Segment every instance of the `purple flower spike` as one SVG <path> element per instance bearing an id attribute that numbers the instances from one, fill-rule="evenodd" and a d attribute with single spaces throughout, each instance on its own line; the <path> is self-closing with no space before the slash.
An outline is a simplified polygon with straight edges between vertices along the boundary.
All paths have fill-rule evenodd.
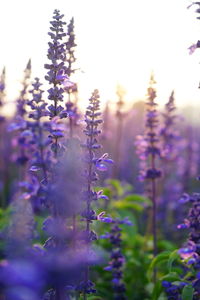
<path id="1" fill-rule="evenodd" d="M 66 46 L 63 40 L 64 37 L 66 37 L 66 33 L 64 31 L 63 26 L 67 24 L 62 21 L 63 17 L 60 13 L 58 9 L 54 11 L 53 21 L 50 22 L 51 24 L 49 35 L 50 35 L 52 41 L 49 43 L 49 47 L 47 56 L 50 61 L 50 64 L 45 64 L 45 68 L 48 70 L 47 74 L 45 78 L 49 83 L 52 87 L 48 91 L 49 94 L 48 99 L 53 101 L 53 106 L 48 107 L 49 112 L 48 112 L 51 119 L 56 116 L 60 115 L 64 108 L 59 104 L 63 101 L 64 93 L 64 89 L 59 86 L 64 82 L 68 80 L 68 76 L 66 72 L 65 59 L 66 61 Z"/>
<path id="2" fill-rule="evenodd" d="M 86 203 L 86 209 L 81 213 L 84 219 L 86 224 L 86 228 L 85 232 L 86 238 L 85 237 L 86 242 L 90 245 L 93 240 L 97 239 L 96 235 L 91 229 L 91 225 L 94 220 L 99 220 L 108 223 L 112 222 L 112 219 L 108 217 L 104 217 L 105 212 L 101 212 L 98 216 L 92 208 L 92 201 L 95 201 L 100 198 L 104 198 L 101 191 L 95 192 L 93 188 L 94 183 L 98 178 L 97 174 L 95 171 L 95 169 L 106 172 L 107 168 L 104 164 L 104 160 L 106 160 L 108 156 L 107 152 L 100 157 L 101 158 L 96 158 L 95 151 L 100 148 L 98 144 L 97 137 L 101 131 L 97 128 L 103 121 L 99 118 L 101 114 L 99 111 L 100 107 L 100 103 L 98 90 L 95 90 L 89 100 L 89 105 L 86 110 L 85 117 L 86 128 L 85 128 L 84 132 L 87 138 L 85 143 L 81 145 L 86 150 L 85 159 L 86 166 L 85 173 L 87 190 L 85 190 L 83 194 L 83 198 Z M 87 265 L 85 273 L 84 284 L 86 287 L 89 276 L 89 269 L 90 265 Z M 85 299 L 87 293 L 90 293 L 84 288 L 83 293 Z"/>
<path id="3" fill-rule="evenodd" d="M 146 179 L 147 181 L 149 191 L 148 195 L 152 203 L 152 221 L 153 247 L 154 257 L 157 253 L 157 230 L 156 226 L 157 220 L 157 205 L 156 201 L 157 197 L 157 181 L 161 176 L 161 171 L 157 167 L 158 161 L 160 158 L 160 153 L 158 133 L 158 115 L 156 99 L 156 95 L 155 82 L 154 76 L 152 73 L 149 86 L 147 90 L 146 113 L 146 122 L 145 127 L 146 129 L 144 137 L 139 136 L 136 143 L 137 149 L 137 153 L 139 154 L 141 161 L 140 179 L 142 180 Z"/>

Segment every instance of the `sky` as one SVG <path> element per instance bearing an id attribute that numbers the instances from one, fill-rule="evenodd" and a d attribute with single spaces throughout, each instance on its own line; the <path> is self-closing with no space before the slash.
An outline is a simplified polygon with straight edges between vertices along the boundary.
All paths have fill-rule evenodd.
<path id="1" fill-rule="evenodd" d="M 58 9 L 64 14 L 67 24 L 73 15 L 75 22 L 75 30 L 78 46 L 76 51 L 77 65 L 80 69 L 76 76 L 79 83 L 81 101 L 84 105 L 95 88 L 99 88 L 102 101 L 104 104 L 107 100 L 116 101 L 116 85 L 121 84 L 126 90 L 125 100 L 131 103 L 145 98 L 147 88 L 151 72 L 154 72 L 157 85 L 158 102 L 163 105 L 167 100 L 173 88 L 174 89 L 178 106 L 191 105 L 195 107 L 200 103 L 200 91 L 198 87 L 200 79 L 200 50 L 197 49 L 193 55 L 189 55 L 188 47 L 200 38 L 200 21 L 196 20 L 195 7 L 188 9 L 186 7 L 192 2 L 188 0 L 86 0 L 16 0 L 1 1 L 0 20 L 1 43 L 0 52 L 0 70 L 6 65 L 8 86 L 8 101 L 12 101 L 18 94 L 24 69 L 29 58 L 32 58 L 33 77 L 40 77 L 43 82 L 46 71 L 43 66 L 48 62 L 46 55 L 48 47 L 49 36 L 47 34 L 54 9 Z M 7 106 L 12 110 L 12 103 Z"/>

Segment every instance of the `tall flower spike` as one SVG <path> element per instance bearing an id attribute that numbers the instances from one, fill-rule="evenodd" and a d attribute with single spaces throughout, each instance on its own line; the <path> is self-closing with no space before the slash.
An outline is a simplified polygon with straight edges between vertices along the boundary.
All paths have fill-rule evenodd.
<path id="1" fill-rule="evenodd" d="M 84 131 L 87 137 L 86 142 L 83 146 L 86 150 L 86 155 L 85 159 L 86 163 L 86 168 L 85 172 L 86 182 L 87 189 L 85 190 L 83 195 L 86 205 L 85 209 L 82 213 L 82 217 L 84 218 L 86 224 L 85 233 L 85 237 L 86 245 L 88 245 L 88 252 L 92 241 L 97 239 L 96 233 L 91 230 L 91 225 L 94 220 L 97 220 L 96 212 L 92 208 L 92 202 L 97 200 L 103 196 L 95 192 L 93 188 L 94 182 L 99 179 L 95 169 L 102 171 L 107 170 L 106 163 L 112 163 L 113 161 L 108 158 L 108 154 L 103 154 L 99 159 L 95 155 L 95 151 L 101 147 L 97 140 L 97 136 L 102 132 L 97 128 L 103 121 L 99 118 L 101 114 L 99 111 L 100 107 L 99 108 L 100 103 L 98 90 L 95 90 L 89 100 L 90 104 L 87 108 L 85 116 L 86 128 Z M 86 266 L 83 282 L 81 283 L 79 288 L 83 293 L 84 300 L 87 299 L 87 294 L 94 293 L 95 291 L 93 284 L 89 279 L 89 273 L 90 267 L 88 263 Z"/>
<path id="2" fill-rule="evenodd" d="M 124 105 L 125 104 L 124 100 L 124 96 L 126 93 L 122 86 L 118 85 L 117 88 L 116 95 L 117 93 L 118 100 L 116 104 L 116 121 L 117 121 L 116 125 L 117 129 L 116 127 L 115 147 L 115 154 L 114 159 L 115 161 L 115 165 L 113 169 L 113 176 L 117 178 L 119 175 L 119 168 L 121 156 L 122 137 L 123 135 L 123 121 L 125 114 L 123 111 Z"/>
<path id="3" fill-rule="evenodd" d="M 35 80 L 32 85 L 33 89 L 29 92 L 32 94 L 32 98 L 28 103 L 28 104 L 31 108 L 31 112 L 29 114 L 29 118 L 33 120 L 32 122 L 29 122 L 29 126 L 32 131 L 33 135 L 32 142 L 36 147 L 36 151 L 34 154 L 34 160 L 33 158 L 31 167 L 32 171 L 36 170 L 42 170 L 43 174 L 43 178 L 47 181 L 47 164 L 46 166 L 44 155 L 45 157 L 45 147 L 47 144 L 47 142 L 44 137 L 44 131 L 48 129 L 47 128 L 46 123 L 43 123 L 42 120 L 43 117 L 46 116 L 46 111 L 45 109 L 47 104 L 42 98 L 43 92 L 45 91 L 41 90 L 41 84 L 39 80 L 39 78 L 35 78 Z"/>
<path id="4" fill-rule="evenodd" d="M 32 137 L 30 141 L 34 148 L 32 154 L 32 158 L 30 161 L 30 166 L 29 170 L 34 178 L 36 175 L 40 183 L 40 187 L 37 194 L 34 198 L 34 203 L 36 207 L 41 205 L 41 201 L 44 202 L 45 193 L 44 191 L 46 186 L 48 182 L 49 172 L 51 165 L 51 157 L 50 152 L 47 148 L 49 141 L 45 136 L 45 134 L 49 129 L 47 122 L 43 122 L 43 117 L 46 116 L 46 107 L 47 103 L 42 99 L 43 93 L 44 92 L 41 88 L 42 84 L 40 82 L 39 78 L 35 78 L 35 80 L 32 85 L 33 89 L 29 91 L 32 95 L 32 99 L 28 103 L 31 109 L 29 114 L 29 118 L 33 120 L 28 122 L 28 128 L 32 133 Z"/>
<path id="5" fill-rule="evenodd" d="M 5 90 L 5 74 L 6 76 L 5 67 L 2 71 L 0 78 L 0 150 L 1 154 L 0 161 L 0 184 L 1 188 L 0 195 L 0 206 L 4 206 L 5 204 L 5 200 L 3 191 L 4 191 L 3 185 L 4 186 L 6 186 L 6 182 L 8 174 L 8 170 L 6 162 L 5 157 L 7 157 L 7 152 L 8 140 L 6 143 L 5 136 L 6 138 L 4 131 L 5 117 L 3 114 L 2 108 L 3 108 L 5 101 L 5 95 L 6 97 Z"/>
<path id="6" fill-rule="evenodd" d="M 74 24 L 74 18 L 72 18 L 69 23 L 68 28 L 67 34 L 68 40 L 66 44 L 66 51 L 67 49 L 66 57 L 67 67 L 67 71 L 66 71 L 68 76 L 70 77 L 76 70 L 75 68 L 74 70 L 73 64 L 74 64 L 76 60 L 75 53 L 75 48 L 77 45 L 75 41 Z"/>
<path id="7" fill-rule="evenodd" d="M 167 236 L 170 231 L 170 227 L 168 223 L 168 214 L 172 207 L 172 205 L 174 209 L 177 202 L 176 199 L 180 197 L 182 184 L 180 184 L 181 181 L 177 165 L 179 165 L 183 158 L 180 158 L 180 152 L 184 152 L 183 145 L 183 139 L 180 134 L 178 127 L 178 121 L 180 121 L 180 117 L 177 115 L 176 110 L 174 91 L 172 91 L 168 100 L 166 104 L 165 103 L 165 108 L 162 114 L 163 123 L 160 130 L 159 134 L 160 138 L 160 146 L 162 153 L 161 157 L 163 177 L 160 184 L 162 189 L 161 206 L 161 213 L 163 220 L 163 229 Z"/>
<path id="8" fill-rule="evenodd" d="M 22 83 L 22 89 L 20 93 L 19 97 L 17 100 L 17 110 L 16 115 L 22 117 L 22 118 L 25 116 L 26 112 L 26 106 L 28 98 L 28 90 L 30 82 L 31 72 L 31 59 L 29 59 L 29 60 L 24 71 L 24 77 Z"/>
<path id="9" fill-rule="evenodd" d="M 5 81 L 6 71 L 5 66 L 2 71 L 2 73 L 0 77 L 0 107 L 2 107 L 4 103 L 5 93 Z"/>
<path id="10" fill-rule="evenodd" d="M 52 87 L 48 91 L 48 99 L 53 101 L 53 105 L 48 106 L 49 113 L 50 119 L 61 114 L 63 108 L 60 104 L 63 100 L 63 96 L 64 90 L 60 86 L 65 78 L 66 74 L 66 68 L 64 63 L 66 59 L 66 53 L 65 44 L 62 39 L 67 35 L 64 32 L 63 26 L 67 23 L 62 21 L 64 15 L 60 14 L 59 10 L 55 10 L 54 13 L 53 19 L 50 23 L 51 25 L 49 34 L 51 38 L 51 42 L 48 43 L 49 47 L 47 56 L 50 61 L 50 64 L 45 64 L 45 68 L 48 70 L 47 74 L 45 78 L 49 83 Z"/>
<path id="11" fill-rule="evenodd" d="M 104 218 L 104 217 L 99 219 L 103 221 L 104 222 L 113 224 L 112 225 L 110 232 L 102 236 L 102 238 L 108 238 L 110 241 L 111 246 L 112 244 L 112 250 L 111 252 L 109 265 L 103 269 L 112 272 L 112 284 L 114 292 L 114 300 L 125 300 L 127 299 L 125 295 L 126 289 L 125 285 L 123 281 L 123 266 L 125 262 L 125 258 L 122 253 L 122 246 L 121 229 L 119 225 L 121 224 L 125 224 L 130 226 L 133 224 L 126 218 L 123 220 L 114 219 L 110 218 Z"/>
<path id="12" fill-rule="evenodd" d="M 146 118 L 146 132 L 144 138 L 142 142 L 144 147 L 145 147 L 140 154 L 143 160 L 145 159 L 147 164 L 147 169 L 144 173 L 144 179 L 148 180 L 150 185 L 149 188 L 150 188 L 149 195 L 153 205 L 152 216 L 152 222 L 153 244 L 153 251 L 154 257 L 157 253 L 157 240 L 156 217 L 157 210 L 156 195 L 156 183 L 157 179 L 161 176 L 161 172 L 156 167 L 157 162 L 157 158 L 160 157 L 160 150 L 158 146 L 158 122 L 157 103 L 155 102 L 156 96 L 156 91 L 154 87 L 155 83 L 154 77 L 152 73 L 150 80 L 150 84 L 147 91 L 146 111 L 147 109 Z M 156 277 L 156 272 L 154 272 L 154 281 Z"/>
<path id="13" fill-rule="evenodd" d="M 168 101 L 165 106 L 165 110 L 163 114 L 164 123 L 162 128 L 160 132 L 160 134 L 162 141 L 162 147 L 164 152 L 163 155 L 165 159 L 169 160 L 173 159 L 174 155 L 175 155 L 174 151 L 176 150 L 174 146 L 174 139 L 175 141 L 178 137 L 177 136 L 177 132 L 173 130 L 175 129 L 173 127 L 175 122 L 176 116 L 174 113 L 175 109 L 176 110 L 174 94 L 174 91 L 172 91 Z"/>
<path id="14" fill-rule="evenodd" d="M 68 98 L 67 100 L 66 107 L 66 111 L 68 115 L 69 119 L 69 134 L 70 138 L 72 138 L 74 133 L 74 127 L 76 126 L 77 120 L 79 117 L 77 105 L 76 106 L 77 100 L 77 95 L 78 93 L 77 84 L 70 81 L 66 84 L 64 84 L 65 86 L 65 90 L 67 93 Z M 75 73 L 77 69 L 73 68 L 76 61 L 75 53 L 75 49 L 77 45 L 75 41 L 74 24 L 74 18 L 72 18 L 68 26 L 67 36 L 66 49 L 66 56 L 67 70 L 66 72 L 69 77 Z"/>
<path id="15" fill-rule="evenodd" d="M 60 14 L 59 10 L 54 11 L 53 21 L 50 22 L 51 26 L 50 28 L 51 32 L 47 33 L 50 35 L 52 41 L 48 43 L 49 47 L 47 56 L 50 61 L 50 64 L 45 64 L 45 69 L 49 70 L 44 78 L 50 83 L 51 87 L 48 91 L 48 99 L 54 102 L 48 106 L 48 114 L 51 120 L 52 130 L 50 130 L 51 146 L 51 150 L 54 152 L 55 158 L 62 153 L 63 149 L 62 145 L 57 141 L 63 137 L 63 127 L 59 119 L 67 116 L 67 112 L 63 112 L 64 108 L 60 103 L 63 102 L 64 90 L 61 86 L 65 81 L 68 77 L 66 73 L 66 68 L 65 64 L 66 56 L 66 46 L 62 39 L 67 35 L 64 32 L 63 26 L 67 23 L 62 21 L 64 15 Z"/>
<path id="16" fill-rule="evenodd" d="M 22 89 L 19 96 L 17 100 L 17 108 L 16 110 L 14 122 L 9 125 L 8 130 L 11 131 L 16 131 L 18 136 L 14 138 L 18 140 L 14 142 L 17 144 L 17 150 L 18 152 L 16 161 L 20 166 L 19 170 L 19 174 L 20 180 L 24 180 L 26 175 L 26 167 L 29 157 L 28 158 L 27 147 L 28 147 L 27 138 L 28 137 L 26 129 L 27 129 L 27 122 L 25 118 L 27 112 L 26 107 L 28 100 L 28 95 L 29 97 L 28 91 L 30 82 L 31 72 L 31 60 L 29 60 L 26 67 L 24 71 L 24 77 L 22 83 Z"/>

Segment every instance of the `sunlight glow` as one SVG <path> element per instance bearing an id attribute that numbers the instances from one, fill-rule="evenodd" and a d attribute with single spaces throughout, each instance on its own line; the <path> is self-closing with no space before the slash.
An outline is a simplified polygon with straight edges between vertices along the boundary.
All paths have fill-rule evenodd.
<path id="1" fill-rule="evenodd" d="M 198 87 L 200 69 L 199 65 L 200 57 L 198 50 L 190 57 L 188 47 L 197 41 L 200 24 L 197 20 L 193 8 L 187 10 L 190 1 L 176 0 L 165 1 L 161 0 L 144 1 L 128 0 L 66 0 L 32 1 L 18 0 L 20 1 L 6 0 L 0 12 L 0 22 L 2 43 L 0 49 L 0 69 L 5 65 L 7 69 L 8 87 L 8 95 L 9 101 L 17 96 L 23 71 L 29 58 L 32 57 L 33 76 L 44 78 L 45 71 L 43 66 L 47 61 L 46 54 L 47 50 L 49 21 L 55 8 L 60 9 L 65 15 L 67 23 L 71 17 L 75 17 L 75 30 L 77 38 L 77 65 L 82 70 L 76 75 L 79 82 L 81 99 L 85 103 L 94 88 L 99 88 L 103 102 L 116 98 L 116 86 L 119 82 L 127 91 L 126 97 L 127 101 L 144 99 L 151 71 L 153 71 L 157 82 L 158 98 L 160 103 L 165 103 L 173 88 L 175 90 L 178 106 L 189 104 L 198 105 L 200 97 Z"/>

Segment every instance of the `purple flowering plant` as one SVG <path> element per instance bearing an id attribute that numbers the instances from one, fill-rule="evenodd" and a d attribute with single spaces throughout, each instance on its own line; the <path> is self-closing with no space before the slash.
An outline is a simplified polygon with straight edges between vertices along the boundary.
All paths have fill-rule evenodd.
<path id="1" fill-rule="evenodd" d="M 129 108 L 124 96 L 126 91 L 119 86 L 117 90 L 118 101 L 116 106 L 112 106 L 112 98 L 105 106 L 104 111 L 100 109 L 100 97 L 97 88 L 92 94 L 84 114 L 80 107 L 78 85 L 76 78 L 78 55 L 76 51 L 77 43 L 73 16 L 67 24 L 59 10 L 55 10 L 50 25 L 46 69 L 46 85 L 37 77 L 31 81 L 31 59 L 27 64 L 22 82 L 22 88 L 16 101 L 8 100 L 5 67 L 0 76 L 0 249 L 0 300 L 102 300 L 145 299 L 196 300 L 200 298 L 200 193 L 190 195 L 192 190 L 199 187 L 193 179 L 199 172 L 199 159 L 200 137 L 198 125 L 179 114 L 175 101 L 175 93 L 173 90 L 163 111 L 158 104 L 154 76 L 150 80 L 146 100 L 139 101 Z M 16 108 L 13 116 L 7 115 L 7 105 L 10 101 Z M 191 55 L 200 45 L 199 41 L 189 48 Z M 186 229 L 189 233 L 186 243 L 181 230 L 176 229 Z M 191 205 L 188 216 L 184 219 L 185 207 Z M 136 176 L 140 168 L 140 179 L 143 183 L 139 182 Z M 193 2 L 197 7 L 198 14 L 200 2 Z M 184 192 L 180 202 L 178 200 L 180 192 Z M 133 152 L 133 143 L 137 149 Z"/>

